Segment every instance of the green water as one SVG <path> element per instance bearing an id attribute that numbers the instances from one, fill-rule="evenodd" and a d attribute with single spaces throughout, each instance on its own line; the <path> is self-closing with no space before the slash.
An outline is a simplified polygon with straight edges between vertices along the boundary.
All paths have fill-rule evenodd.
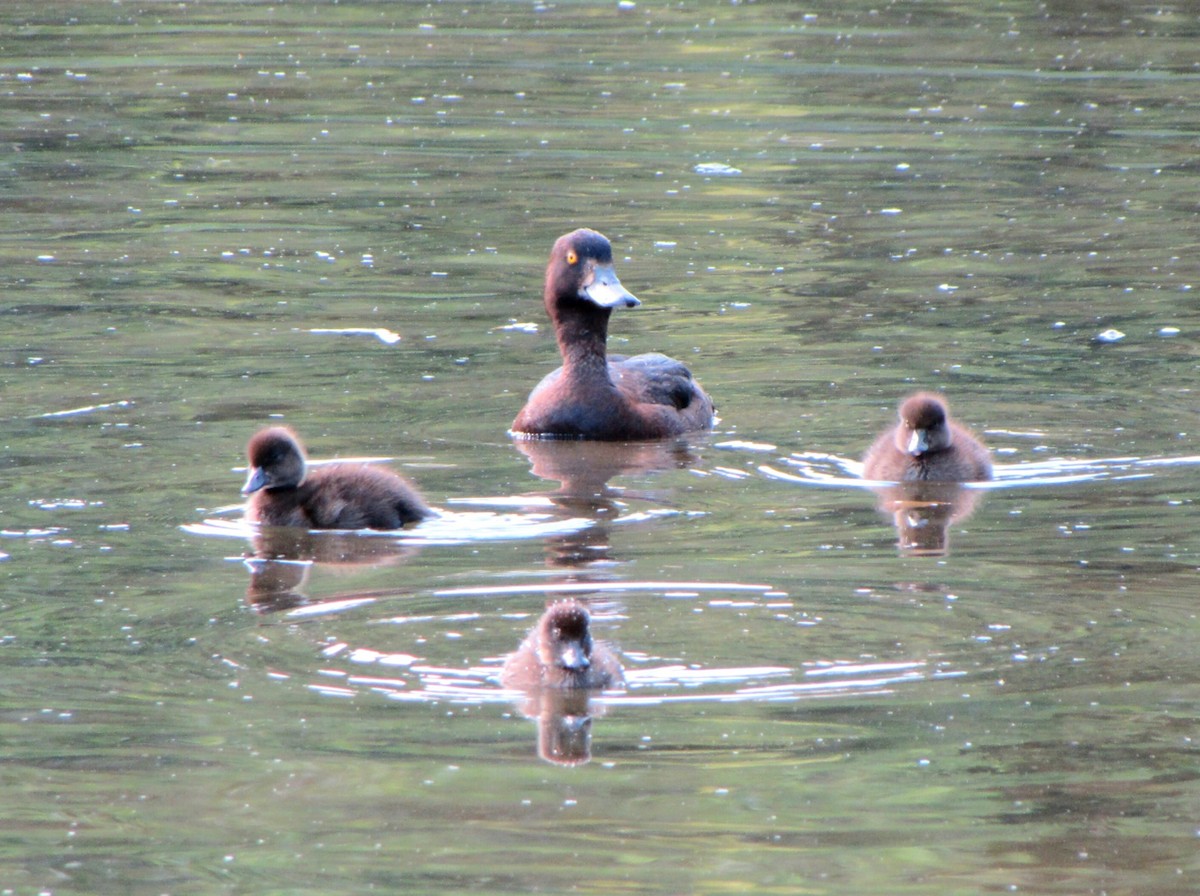
<path id="1" fill-rule="evenodd" d="M 0 9 L 0 333 L 0 796 L 0 891 L 18 894 L 401 893 L 1184 894 L 1200 873 L 1197 405 L 1196 45 L 1200 20 L 1188 4 L 966 3 L 17 3 Z M 553 238 L 583 224 L 612 237 L 620 278 L 645 304 L 614 315 L 610 338 L 617 351 L 661 350 L 686 361 L 719 405 L 718 431 L 677 444 L 613 450 L 515 445 L 505 432 L 530 388 L 558 362 L 540 302 L 541 274 Z M 446 515 L 403 540 L 350 538 L 301 546 L 314 565 L 246 566 L 256 547 L 235 526 L 243 444 L 256 427 L 283 419 L 321 456 L 389 456 Z M 936 388 L 995 451 L 1002 481 L 952 524 L 941 556 L 908 556 L 872 494 L 844 482 L 902 395 Z M 631 686 L 593 705 L 589 762 L 567 768 L 538 758 L 538 724 L 493 678 L 550 596 L 567 591 L 590 601 L 598 634 L 619 648 Z M 386 329 L 400 341 L 313 330 Z"/>

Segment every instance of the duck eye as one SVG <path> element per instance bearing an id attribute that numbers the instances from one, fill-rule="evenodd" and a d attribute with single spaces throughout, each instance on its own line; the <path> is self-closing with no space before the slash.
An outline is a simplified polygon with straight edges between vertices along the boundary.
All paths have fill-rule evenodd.
<path id="1" fill-rule="evenodd" d="M 575 265 L 578 260 L 578 256 L 574 249 L 568 250 L 566 258 L 569 265 Z"/>

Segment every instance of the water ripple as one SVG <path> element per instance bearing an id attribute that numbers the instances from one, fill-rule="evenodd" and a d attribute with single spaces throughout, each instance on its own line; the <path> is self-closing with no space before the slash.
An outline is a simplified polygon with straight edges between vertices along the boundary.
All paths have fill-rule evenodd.
<path id="1" fill-rule="evenodd" d="M 1200 456 L 1192 455 L 1180 457 L 1121 457 L 1090 459 L 1052 458 L 1047 460 L 994 465 L 994 481 L 962 484 L 965 488 L 988 490 L 1097 481 L 1126 481 L 1153 477 L 1153 468 L 1172 466 L 1200 466 Z M 888 483 L 862 479 L 862 462 L 834 455 L 816 452 L 803 452 L 780 457 L 773 464 L 757 464 L 755 468 L 763 476 L 769 479 L 813 487 L 874 488 Z"/>
<path id="2" fill-rule="evenodd" d="M 438 515 L 411 528 L 396 530 L 321 530 L 313 536 L 345 537 L 348 533 L 364 539 L 390 539 L 399 544 L 418 546 L 429 545 L 456 545 L 474 542 L 552 537 L 574 534 L 594 525 L 595 520 L 579 517 L 566 517 L 546 512 L 502 513 L 483 511 L 440 511 Z M 200 522 L 185 524 L 179 528 L 190 534 L 211 537 L 252 539 L 260 533 L 258 527 L 242 518 L 232 520 L 209 518 Z M 235 505 L 234 510 L 240 510 L 242 505 Z"/>
<path id="3" fill-rule="evenodd" d="M 884 663 L 810 663 L 800 670 L 782 666 L 720 667 L 712 668 L 674 664 L 626 670 L 626 687 L 622 690 L 599 692 L 592 699 L 607 707 L 659 706 L 682 703 L 733 703 L 782 702 L 850 695 L 880 695 L 893 693 L 897 687 L 966 676 L 966 672 L 915 661 Z M 523 699 L 527 694 L 497 686 L 498 665 L 452 668 L 421 664 L 418 659 L 406 654 L 394 656 L 349 648 L 342 642 L 322 651 L 326 658 L 338 657 L 363 666 L 379 665 L 396 669 L 399 674 L 376 674 L 326 667 L 316 673 L 327 680 L 308 682 L 307 688 L 325 696 L 352 697 L 364 692 L 375 693 L 392 700 L 426 703 L 446 702 L 471 705 L 504 704 Z"/>
<path id="4" fill-rule="evenodd" d="M 383 328 L 354 327 L 346 328 L 318 328 L 308 329 L 309 333 L 320 335 L 333 335 L 366 336 L 372 337 L 387 345 L 392 345 L 400 341 L 402 337 L 389 329 Z"/>
<path id="5" fill-rule="evenodd" d="M 135 404 L 132 400 L 119 400 L 117 401 L 85 406 L 58 411 L 49 412 L 38 415 L 40 419 L 51 419 L 84 415 L 101 411 L 130 408 Z"/>
<path id="6" fill-rule="evenodd" d="M 533 583 L 499 586 L 478 586 L 447 589 L 432 592 L 435 597 L 469 596 L 500 596 L 517 594 L 622 593 L 641 591 L 661 592 L 666 596 L 695 596 L 703 592 L 724 591 L 760 593 L 765 596 L 787 596 L 770 585 L 723 582 L 646 581 L 628 581 L 557 583 Z"/>

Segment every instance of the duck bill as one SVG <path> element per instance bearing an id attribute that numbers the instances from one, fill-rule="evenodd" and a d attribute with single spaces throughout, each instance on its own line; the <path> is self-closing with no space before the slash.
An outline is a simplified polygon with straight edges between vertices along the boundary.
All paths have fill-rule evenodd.
<path id="1" fill-rule="evenodd" d="M 641 303 L 636 297 L 623 287 L 616 275 L 612 265 L 598 265 L 593 266 L 590 280 L 580 288 L 581 296 L 601 307 L 607 308 L 626 307 L 635 307 Z"/>
<path id="2" fill-rule="evenodd" d="M 241 490 L 242 495 L 249 495 L 263 488 L 267 483 L 267 476 L 263 469 L 259 467 L 252 467 L 249 472 L 246 480 Z"/>
<path id="3" fill-rule="evenodd" d="M 590 661 L 583 648 L 582 644 L 576 643 L 562 645 L 559 657 L 559 662 L 563 668 L 574 671 L 582 671 L 590 667 Z"/>
<path id="4" fill-rule="evenodd" d="M 907 450 L 910 455 L 915 456 L 919 456 L 927 452 L 929 448 L 929 442 L 927 430 L 921 429 L 915 429 L 911 435 L 907 445 Z"/>

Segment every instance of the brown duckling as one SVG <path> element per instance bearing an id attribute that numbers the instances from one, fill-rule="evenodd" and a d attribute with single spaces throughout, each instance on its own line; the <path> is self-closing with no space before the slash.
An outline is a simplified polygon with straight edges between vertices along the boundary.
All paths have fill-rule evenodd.
<path id="1" fill-rule="evenodd" d="M 864 457 L 864 477 L 873 480 L 898 482 L 920 480 L 960 482 L 985 481 L 992 479 L 992 464 L 989 450 L 967 429 L 950 419 L 944 399 L 934 393 L 921 392 L 906 398 L 899 407 L 899 423 L 879 437 Z"/>
<path id="2" fill-rule="evenodd" d="M 433 515 L 419 495 L 402 477 L 388 469 L 364 463 L 338 463 L 308 468 L 304 449 L 296 435 L 286 427 L 270 427 L 255 434 L 248 443 L 247 454 L 250 469 L 242 494 L 250 496 L 245 514 L 249 521 L 271 526 L 296 526 L 311 529 L 370 529 L 393 530 Z"/>
<path id="3" fill-rule="evenodd" d="M 624 683 L 623 671 L 617 657 L 605 643 L 593 641 L 590 630 L 590 615 L 582 603 L 572 598 L 551 603 L 516 651 L 508 656 L 501 673 L 503 687 L 529 691 L 542 688 L 607 689 Z"/>

